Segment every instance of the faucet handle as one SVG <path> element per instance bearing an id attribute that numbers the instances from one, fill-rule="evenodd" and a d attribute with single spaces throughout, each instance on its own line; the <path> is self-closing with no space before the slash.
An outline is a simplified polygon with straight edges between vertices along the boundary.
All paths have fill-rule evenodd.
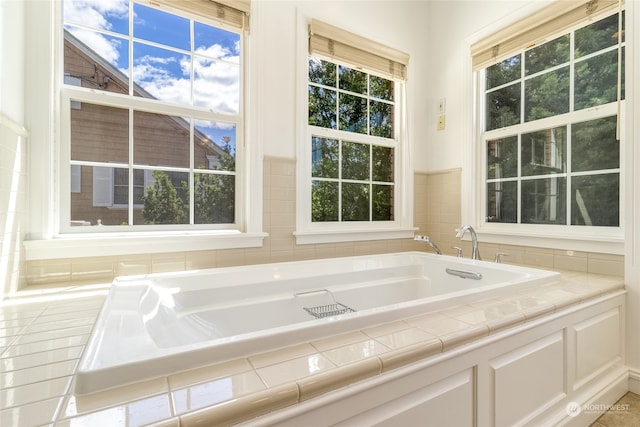
<path id="1" fill-rule="evenodd" d="M 506 253 L 501 252 L 497 252 L 495 255 L 495 257 L 494 261 L 497 263 L 502 263 L 502 257 L 504 256 L 508 256 L 508 254 Z"/>
<path id="2" fill-rule="evenodd" d="M 457 257 L 462 258 L 463 256 L 462 252 L 462 248 L 457 246 L 451 246 L 451 248 L 456 250 L 457 252 Z"/>

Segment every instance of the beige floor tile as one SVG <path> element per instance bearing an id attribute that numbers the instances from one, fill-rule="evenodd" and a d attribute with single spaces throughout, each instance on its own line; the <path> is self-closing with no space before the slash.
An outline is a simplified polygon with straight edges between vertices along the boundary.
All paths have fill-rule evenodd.
<path id="1" fill-rule="evenodd" d="M 597 422 L 607 427 L 633 427 L 640 426 L 640 396 L 631 392 L 626 394 L 608 411 L 599 418 L 598 418 Z"/>

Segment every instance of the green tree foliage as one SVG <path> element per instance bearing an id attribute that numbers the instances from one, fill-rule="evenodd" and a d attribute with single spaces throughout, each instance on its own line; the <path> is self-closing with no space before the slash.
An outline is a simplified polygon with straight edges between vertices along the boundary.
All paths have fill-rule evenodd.
<path id="1" fill-rule="evenodd" d="M 143 198 L 144 205 L 143 214 L 146 224 L 183 224 L 188 223 L 188 206 L 178 195 L 178 191 L 174 186 L 169 176 L 166 172 L 157 170 L 153 172 L 155 183 L 147 188 L 147 193 Z"/>
<path id="2" fill-rule="evenodd" d="M 204 170 L 193 174 L 194 186 L 194 224 L 220 224 L 233 223 L 235 219 L 235 174 L 206 173 Z M 155 183 L 146 189 L 147 194 L 143 198 L 144 205 L 143 214 L 146 224 L 189 224 L 189 206 L 190 194 L 188 182 L 182 179 L 177 188 L 168 172 L 155 170 L 153 174 Z M 213 169 L 222 171 L 231 172 L 235 170 L 235 160 L 229 138 L 224 136 L 223 141 L 222 152 L 218 157 Z"/>

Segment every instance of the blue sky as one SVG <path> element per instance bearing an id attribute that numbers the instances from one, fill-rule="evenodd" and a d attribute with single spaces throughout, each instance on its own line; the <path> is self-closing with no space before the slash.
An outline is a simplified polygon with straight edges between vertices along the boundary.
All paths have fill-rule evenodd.
<path id="1" fill-rule="evenodd" d="M 126 74 L 131 73 L 135 82 L 158 99 L 181 104 L 193 105 L 224 113 L 237 113 L 239 108 L 239 35 L 199 22 L 195 22 L 192 42 L 190 20 L 139 4 L 133 4 L 133 35 L 128 34 L 131 18 L 128 0 L 65 0 L 63 5 L 66 28 L 98 54 Z M 230 136 L 235 145 L 235 129 L 226 129 L 224 124 L 209 126 L 205 128 L 214 141 L 219 142 L 222 136 Z M 133 65 L 129 65 L 129 50 L 133 47 Z M 194 82 L 192 89 L 190 76 L 193 66 Z"/>

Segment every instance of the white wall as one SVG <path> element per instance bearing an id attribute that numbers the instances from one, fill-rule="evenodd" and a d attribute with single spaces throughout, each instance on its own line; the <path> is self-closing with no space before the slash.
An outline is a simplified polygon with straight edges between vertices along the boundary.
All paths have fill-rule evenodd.
<path id="1" fill-rule="evenodd" d="M 24 2 L 20 0 L 1 0 L 0 5 L 0 64 L 3 64 L 0 68 L 0 112 L 14 122 L 22 125 L 24 121 L 24 97 L 23 93 L 24 83 L 24 40 L 20 35 L 24 33 Z"/>
<path id="2" fill-rule="evenodd" d="M 531 0 L 487 1 L 474 0 L 466 1 L 427 1 L 429 21 L 427 38 L 430 42 L 426 48 L 428 62 L 425 94 L 427 127 L 426 138 L 429 142 L 419 156 L 424 159 L 426 170 L 443 170 L 464 167 L 465 157 L 473 151 L 473 107 L 472 103 L 473 97 L 469 51 L 469 40 L 505 17 L 535 2 Z M 438 100 L 442 98 L 446 98 L 446 127 L 444 131 L 437 131 Z"/>
<path id="3" fill-rule="evenodd" d="M 24 33 L 24 5 L 22 1 L 4 0 L 0 4 L 0 177 L 0 300 L 6 295 L 18 289 L 24 279 L 21 274 L 24 269 L 22 251 L 22 242 L 24 235 L 26 208 L 26 187 L 27 175 L 26 171 L 28 143 L 24 129 L 24 98 L 23 94 L 24 84 L 24 40 L 19 35 Z"/>

